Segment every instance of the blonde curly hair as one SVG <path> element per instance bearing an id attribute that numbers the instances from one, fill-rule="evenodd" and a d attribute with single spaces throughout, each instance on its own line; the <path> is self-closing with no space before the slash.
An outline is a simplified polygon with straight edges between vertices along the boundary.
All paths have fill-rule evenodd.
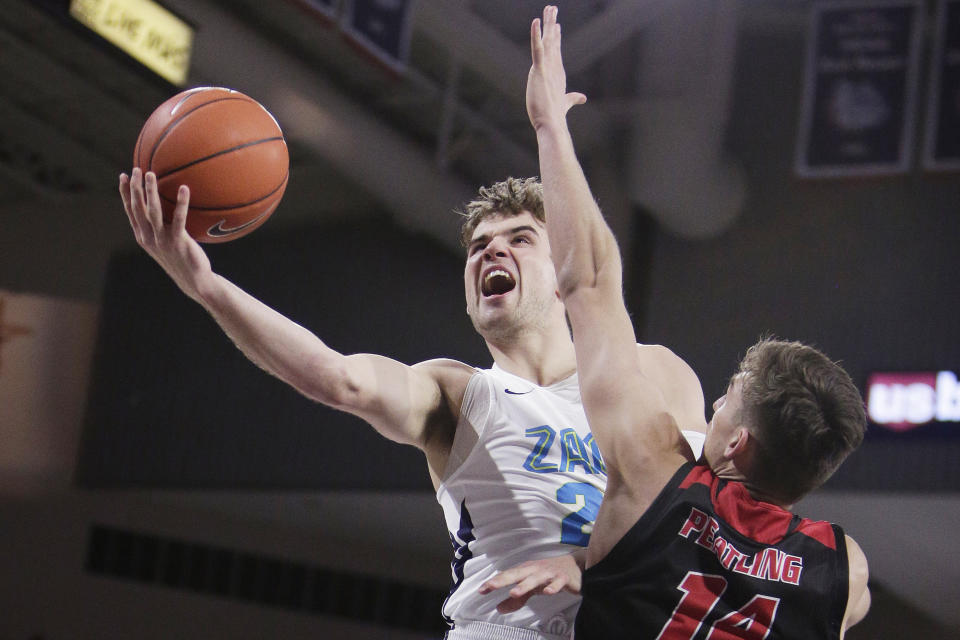
<path id="1" fill-rule="evenodd" d="M 478 192 L 479 197 L 469 202 L 456 212 L 464 218 L 461 228 L 460 240 L 463 247 L 468 247 L 477 226 L 486 219 L 499 216 L 516 216 L 528 211 L 540 222 L 545 224 L 542 186 L 538 178 L 532 177 L 524 179 L 509 177 L 488 187 L 481 187 Z"/>

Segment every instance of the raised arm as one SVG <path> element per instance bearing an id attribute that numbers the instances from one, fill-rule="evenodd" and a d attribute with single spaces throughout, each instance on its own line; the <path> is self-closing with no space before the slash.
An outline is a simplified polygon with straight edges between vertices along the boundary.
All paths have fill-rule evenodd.
<path id="1" fill-rule="evenodd" d="M 622 474 L 629 473 L 632 479 L 645 482 L 651 473 L 661 480 L 688 457 L 677 426 L 677 405 L 668 403 L 661 391 L 672 388 L 670 371 L 661 367 L 662 358 L 638 359 L 635 334 L 622 297 L 622 267 L 618 246 L 592 195 L 576 155 L 566 119 L 568 109 L 585 101 L 583 94 L 566 92 L 566 79 L 560 50 L 561 36 L 556 7 L 545 7 L 542 26 L 536 19 L 531 26 L 532 65 L 527 84 L 527 110 L 537 136 L 548 234 L 560 289 L 573 329 L 581 387 L 588 419 L 611 474 L 610 480 L 615 489 Z M 696 381 L 690 397 L 698 396 L 702 413 L 702 394 Z M 663 483 L 648 483 L 654 495 Z M 686 371 L 680 371 L 681 381 L 687 385 Z"/>
<path id="2" fill-rule="evenodd" d="M 138 243 L 167 273 L 184 293 L 204 307 L 243 353 L 259 367 L 286 382 L 311 399 L 358 416 L 368 421 L 383 435 L 398 442 L 414 445 L 426 450 L 453 434 L 446 432 L 462 397 L 455 397 L 458 381 L 469 375 L 467 366 L 449 361 L 434 361 L 411 367 L 385 357 L 368 354 L 344 355 L 330 348 L 311 332 L 260 302 L 223 277 L 213 272 L 207 254 L 184 230 L 190 192 L 184 185 L 180 188 L 172 222 L 163 222 L 155 175 L 134 169 L 131 176 L 120 175 L 120 191 L 124 206 Z"/>
<path id="3" fill-rule="evenodd" d="M 599 286 L 598 276 L 611 279 L 603 285 L 618 290 L 621 277 L 620 255 L 613 234 L 607 226 L 594 200 L 575 153 L 566 118 L 569 108 L 587 101 L 584 94 L 566 92 L 566 78 L 560 51 L 561 40 L 556 7 L 546 6 L 542 25 L 535 19 L 531 27 L 531 46 L 532 64 L 528 78 L 526 100 L 528 115 L 537 135 L 545 208 L 549 215 L 547 222 L 553 260 L 556 268 L 561 296 L 566 298 L 583 289 Z"/>

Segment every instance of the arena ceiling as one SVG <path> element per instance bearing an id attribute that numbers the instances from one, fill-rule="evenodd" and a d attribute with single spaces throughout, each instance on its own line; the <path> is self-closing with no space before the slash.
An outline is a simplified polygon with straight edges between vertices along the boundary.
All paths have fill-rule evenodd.
<path id="1" fill-rule="evenodd" d="M 306 10 L 297 0 L 265 3 L 252 0 L 171 0 L 165 4 L 198 27 L 188 85 L 224 85 L 246 91 L 273 110 L 284 127 L 293 155 L 292 192 L 320 183 L 341 209 L 350 201 L 365 207 L 373 196 L 415 227 L 433 227 L 436 219 L 413 209 L 448 211 L 481 184 L 512 175 L 537 173 L 535 142 L 523 107 L 523 91 L 529 62 L 528 27 L 543 7 L 533 0 L 419 0 L 414 5 L 408 60 L 403 71 L 393 70 L 356 45 L 335 22 Z M 68 17 L 65 0 L 7 0 L 0 14 L 0 118 L 0 190 L 6 203 L 28 200 L 61 204 L 80 194 L 113 191 L 117 172 L 127 169 L 136 135 L 149 112 L 175 90 Z M 677 19 L 680 6 L 696 12 L 694 3 L 662 0 L 571 0 L 559 2 L 570 87 L 589 94 L 589 105 L 578 109 L 572 123 L 582 161 L 588 165 L 598 158 L 611 178 L 598 186 L 614 220 L 626 215 L 632 201 L 623 184 L 629 177 L 625 145 L 640 108 L 674 99 L 684 109 L 697 106 L 702 94 L 668 95 L 678 87 L 644 88 L 640 58 L 647 30 Z M 720 2 L 735 8 L 739 27 L 796 30 L 804 23 L 803 1 L 761 2 Z M 451 237 L 443 223 L 437 237 Z M 706 47 L 702 57 L 718 60 Z"/>

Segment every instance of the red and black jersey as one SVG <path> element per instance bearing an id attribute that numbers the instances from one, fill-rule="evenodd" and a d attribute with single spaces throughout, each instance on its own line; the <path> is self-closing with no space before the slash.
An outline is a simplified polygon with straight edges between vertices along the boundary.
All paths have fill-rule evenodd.
<path id="1" fill-rule="evenodd" d="M 848 597 L 848 560 L 843 530 L 830 523 L 807 520 L 777 506 L 752 498 L 742 483 L 720 480 L 705 463 L 683 465 L 636 523 L 600 562 L 584 571 L 582 587 L 583 599 L 576 621 L 575 639 L 688 640 L 778 639 L 805 640 L 839 639 Z"/>

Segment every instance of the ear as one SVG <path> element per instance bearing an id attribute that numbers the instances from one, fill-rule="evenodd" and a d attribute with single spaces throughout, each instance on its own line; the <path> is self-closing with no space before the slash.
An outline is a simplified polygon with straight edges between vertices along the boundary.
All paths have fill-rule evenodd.
<path id="1" fill-rule="evenodd" d="M 724 457 L 731 459 L 743 455 L 747 450 L 749 446 L 750 436 L 748 429 L 744 427 L 737 427 L 724 448 Z"/>

